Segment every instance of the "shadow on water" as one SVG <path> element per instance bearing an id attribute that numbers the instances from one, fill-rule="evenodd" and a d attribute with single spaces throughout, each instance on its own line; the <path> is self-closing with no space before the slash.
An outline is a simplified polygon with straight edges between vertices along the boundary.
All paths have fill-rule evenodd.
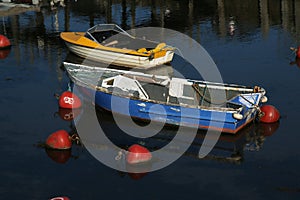
<path id="1" fill-rule="evenodd" d="M 217 143 L 209 154 L 203 159 L 214 160 L 219 162 L 223 162 L 235 164 L 240 164 L 244 160 L 243 153 L 245 151 L 259 151 L 263 146 L 265 139 L 273 135 L 279 127 L 279 122 L 267 124 L 256 122 L 258 123 L 252 123 L 240 131 L 236 134 L 232 134 L 222 133 Z M 131 145 L 136 143 L 144 145 L 152 151 L 159 149 L 163 147 L 172 141 L 178 130 L 178 126 L 165 125 L 162 130 L 155 135 L 151 137 L 143 139 L 130 136 L 122 131 L 116 124 L 114 120 L 114 116 L 109 112 L 97 107 L 97 115 L 99 123 L 108 138 L 120 147 L 126 149 Z M 201 146 L 207 131 L 203 130 L 198 130 L 195 138 L 189 149 L 183 155 L 195 158 L 196 159 L 200 159 L 198 155 Z M 135 121 L 139 126 L 146 126 L 149 122 Z"/>

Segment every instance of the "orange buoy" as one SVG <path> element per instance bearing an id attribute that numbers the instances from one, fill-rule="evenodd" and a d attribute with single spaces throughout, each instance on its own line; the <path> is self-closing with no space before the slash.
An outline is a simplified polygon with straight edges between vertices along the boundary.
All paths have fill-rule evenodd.
<path id="1" fill-rule="evenodd" d="M 77 108 L 81 107 L 81 101 L 78 96 L 69 91 L 64 91 L 66 92 L 63 92 L 61 96 L 59 98 L 59 106 L 62 108 L 69 108 L 67 109 Z"/>
<path id="2" fill-rule="evenodd" d="M 265 113 L 264 114 L 260 119 L 261 122 L 266 123 L 273 123 L 278 121 L 280 117 L 280 113 L 279 112 L 274 106 L 270 105 L 264 105 L 260 107 L 261 112 Z"/>
<path id="3" fill-rule="evenodd" d="M 46 141 L 46 145 L 48 148 L 55 149 L 61 149 L 59 150 L 69 149 L 71 148 L 72 142 L 70 137 L 67 131 L 63 130 L 59 130 L 53 133 L 49 136 L 48 137 Z"/>
<path id="4" fill-rule="evenodd" d="M 128 155 L 127 153 L 126 159 L 129 164 L 136 164 L 150 161 L 152 157 L 152 155 L 150 151 L 146 148 L 140 145 L 136 144 L 135 144 L 131 146 L 130 146 L 128 150 Z"/>
<path id="5" fill-rule="evenodd" d="M 6 36 L 0 34 L 0 49 L 7 48 L 11 46 L 11 44 L 9 40 Z"/>

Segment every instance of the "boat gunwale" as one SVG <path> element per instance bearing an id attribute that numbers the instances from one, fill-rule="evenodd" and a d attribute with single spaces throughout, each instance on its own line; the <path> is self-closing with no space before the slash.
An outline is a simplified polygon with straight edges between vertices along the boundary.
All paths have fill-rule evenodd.
<path id="1" fill-rule="evenodd" d="M 85 45 L 68 40 L 69 41 L 63 40 L 66 42 L 72 45 L 77 46 L 83 47 L 89 49 L 94 49 L 100 51 L 115 52 L 113 53 L 125 54 L 140 57 L 144 57 L 149 58 L 151 55 L 151 53 L 143 54 L 145 53 L 139 53 L 135 50 L 131 49 L 122 49 L 114 47 L 107 47 L 99 43 L 97 43 L 97 46 L 93 47 Z M 163 50 L 167 52 L 169 50 Z"/>
<path id="2" fill-rule="evenodd" d="M 70 44 L 76 46 L 80 46 L 89 49 L 104 50 L 102 51 L 113 52 L 123 54 L 125 54 L 142 57 L 147 57 L 150 59 L 153 55 L 158 53 L 161 52 L 170 52 L 174 53 L 174 49 L 168 47 L 160 49 L 158 52 L 153 52 L 154 48 L 148 51 L 144 52 L 138 52 L 137 50 L 133 49 L 127 49 L 115 47 L 112 47 L 106 46 L 100 43 L 90 39 L 84 36 L 84 34 L 87 32 L 61 32 L 60 37 L 66 42 Z M 77 34 L 86 39 L 94 43 L 94 46 L 91 46 L 80 43 L 75 41 L 76 40 L 72 40 L 64 35 L 67 34 L 67 33 L 76 35 Z M 157 58 L 164 57 L 165 56 L 161 56 Z M 159 44 L 158 42 L 157 46 Z"/>
<path id="3" fill-rule="evenodd" d="M 165 105 L 168 106 L 172 106 L 188 108 L 195 109 L 203 110 L 220 112 L 233 113 L 240 112 L 240 108 L 223 107 L 219 106 L 211 106 L 195 105 L 183 104 L 179 104 L 150 99 L 143 99 L 132 96 L 119 94 L 120 93 L 114 93 L 113 91 L 109 91 L 107 88 L 90 84 L 88 84 L 75 77 L 74 75 L 69 73 L 71 77 L 70 77 L 74 83 L 83 87 L 87 87 L 92 90 L 105 93 L 107 94 L 114 95 L 119 97 L 126 98 L 131 100 L 135 100 L 157 104 Z M 228 103 L 235 104 L 235 103 L 230 102 L 230 98 L 228 100 L 224 102 L 224 104 Z M 237 106 L 243 107 L 243 105 L 236 104 L 239 105 Z M 256 92 L 259 93 L 263 93 L 261 92 Z"/>

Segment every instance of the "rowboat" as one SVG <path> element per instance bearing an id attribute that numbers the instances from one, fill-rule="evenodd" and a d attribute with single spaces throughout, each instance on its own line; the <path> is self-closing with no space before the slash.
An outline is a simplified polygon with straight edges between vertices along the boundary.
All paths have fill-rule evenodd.
<path id="1" fill-rule="evenodd" d="M 225 132 L 234 134 L 258 117 L 260 113 L 260 105 L 266 101 L 265 93 L 265 89 L 257 86 L 251 87 L 233 84 L 229 84 L 187 79 L 160 75 L 144 74 L 146 73 L 95 67 L 64 62 L 65 68 L 71 80 L 88 96 L 94 99 L 94 103 L 98 106 L 106 110 L 122 115 L 129 116 L 136 119 L 159 122 L 172 125 L 180 126 L 195 127 L 201 129 L 207 129 Z"/>
<path id="2" fill-rule="evenodd" d="M 160 43 L 132 36 L 117 25 L 113 24 L 98 24 L 84 32 L 61 32 L 60 36 L 70 51 L 79 56 L 88 59 L 100 62 L 121 66 L 141 68 L 148 68 L 168 63 L 172 61 L 174 53 L 174 48 L 169 46 L 164 43 Z"/>

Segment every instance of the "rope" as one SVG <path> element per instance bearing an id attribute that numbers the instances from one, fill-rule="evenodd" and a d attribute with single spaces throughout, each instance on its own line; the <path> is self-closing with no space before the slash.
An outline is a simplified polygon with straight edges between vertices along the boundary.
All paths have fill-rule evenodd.
<path id="1" fill-rule="evenodd" d="M 6 28 L 5 24 L 4 17 L 2 19 L 4 32 L 4 35 L 7 35 Z"/>
<path id="2" fill-rule="evenodd" d="M 78 135 L 79 134 L 74 133 L 76 134 L 71 135 L 70 137 L 71 141 L 76 143 L 77 145 L 81 144 L 81 141 Z"/>
<path id="3" fill-rule="evenodd" d="M 240 95 L 244 100 L 251 104 L 256 108 L 258 112 L 257 116 L 259 117 L 257 118 L 260 118 L 264 116 L 264 114 L 261 110 L 259 106 L 253 103 L 247 99 L 242 95 Z"/>
<path id="4" fill-rule="evenodd" d="M 291 52 L 292 51 L 290 55 L 287 57 L 292 57 L 291 56 L 295 57 L 296 55 L 296 53 L 298 49 L 293 47 L 290 47 Z M 291 58 L 287 58 L 289 59 Z"/>
<path id="5" fill-rule="evenodd" d="M 213 102 L 210 96 L 210 93 L 208 97 L 206 97 L 206 94 L 205 96 L 207 89 L 207 83 L 204 89 L 203 93 L 201 93 L 201 92 L 198 85 L 194 83 L 193 85 L 192 83 L 192 86 L 196 92 L 200 95 L 201 99 L 201 102 L 199 102 L 202 106 L 203 101 L 204 101 L 210 104 L 217 105 L 221 105 L 225 103 L 226 101 L 227 103 L 227 98 L 224 102 L 223 100 L 219 102 Z"/>
<path id="6" fill-rule="evenodd" d="M 70 91 L 71 93 L 72 89 L 70 81 L 68 84 L 68 91 Z"/>
<path id="7" fill-rule="evenodd" d="M 115 160 L 118 161 L 123 157 L 124 154 L 125 156 L 125 150 L 120 150 L 116 156 L 115 155 Z"/>
<path id="8" fill-rule="evenodd" d="M 183 54 L 179 48 L 177 47 L 171 47 L 174 48 L 176 51 L 177 49 L 179 53 L 182 58 L 184 58 Z"/>

